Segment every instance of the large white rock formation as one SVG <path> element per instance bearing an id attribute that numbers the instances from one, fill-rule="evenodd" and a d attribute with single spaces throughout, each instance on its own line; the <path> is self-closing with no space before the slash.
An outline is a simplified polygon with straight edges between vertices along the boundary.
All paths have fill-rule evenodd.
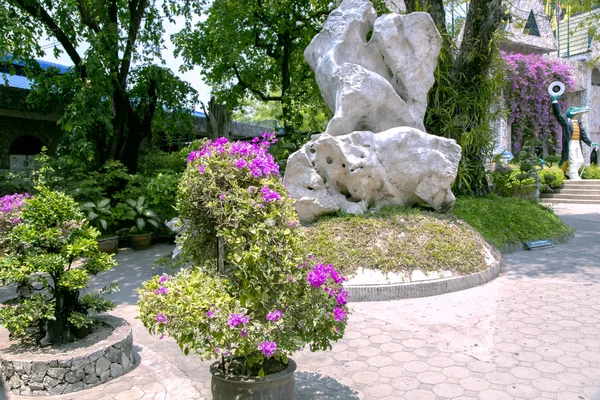
<path id="1" fill-rule="evenodd" d="M 361 214 L 370 206 L 377 206 L 425 203 L 438 210 L 443 211 L 450 209 L 456 200 L 449 188 L 456 176 L 458 163 L 461 157 L 461 149 L 454 140 L 434 136 L 410 127 L 398 127 L 376 134 L 366 131 L 360 131 L 341 136 L 322 135 L 316 140 L 307 144 L 290 156 L 286 169 L 285 180 L 289 192 L 296 201 L 295 206 L 301 220 L 309 220 L 319 215 L 341 210 L 354 214 Z"/>
<path id="2" fill-rule="evenodd" d="M 434 82 L 434 73 L 442 43 L 441 37 L 429 13 L 412 13 L 407 15 L 387 14 L 378 18 L 370 0 L 345 0 L 329 16 L 321 32 L 315 36 L 305 51 L 305 60 L 315 72 L 316 80 L 326 104 L 334 115 L 325 132 L 334 136 L 348 134 L 357 130 L 366 130 L 377 132 L 399 126 L 410 126 L 423 130 L 423 119 L 427 103 L 427 94 Z"/>
<path id="3" fill-rule="evenodd" d="M 434 74 L 442 40 L 429 13 L 412 13 L 407 15 L 389 14 L 378 17 L 369 0 L 343 0 L 340 6 L 330 14 L 321 32 L 315 36 L 304 55 L 307 62 L 315 72 L 316 80 L 325 102 L 334 115 L 323 135 L 305 145 L 288 159 L 285 180 L 301 220 L 309 220 L 319 215 L 340 210 L 355 214 L 363 213 L 369 207 L 423 203 L 441 211 L 449 210 L 455 201 L 450 187 L 456 176 L 462 149 L 452 140 L 423 133 L 423 119 L 427 104 L 427 94 L 434 82 Z"/>

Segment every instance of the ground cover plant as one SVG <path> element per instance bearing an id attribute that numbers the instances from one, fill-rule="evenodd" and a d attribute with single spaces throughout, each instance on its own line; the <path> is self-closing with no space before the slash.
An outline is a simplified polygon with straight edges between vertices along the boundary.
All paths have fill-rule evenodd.
<path id="1" fill-rule="evenodd" d="M 485 242 L 483 238 L 463 221 L 445 215 L 410 207 L 388 207 L 381 210 L 368 213 L 359 216 L 347 215 L 323 217 L 311 224 L 302 227 L 306 249 L 322 260 L 339 265 L 342 272 L 347 275 L 354 275 L 358 268 L 378 269 L 385 273 L 392 272 L 410 272 L 416 268 L 428 272 L 444 270 L 455 270 L 463 275 L 486 269 L 484 248 Z"/>
<path id="2" fill-rule="evenodd" d="M 495 196 L 490 196 L 483 198 L 476 198 L 462 197 L 458 198 L 453 210 L 455 216 L 465 221 L 483 235 L 486 240 L 502 251 L 516 248 L 526 241 L 545 239 L 552 239 L 556 241 L 563 241 L 572 236 L 574 230 L 564 223 L 552 210 L 537 202 L 515 198 L 507 198 Z"/>
<path id="3" fill-rule="evenodd" d="M 342 337 L 346 323 L 348 294 L 341 285 L 345 278 L 330 264 L 323 264 L 307 255 L 302 246 L 292 199 L 288 195 L 280 176 L 278 165 L 267 150 L 272 140 L 268 136 L 262 141 L 230 143 L 223 138 L 204 143 L 188 157 L 188 165 L 180 184 L 177 206 L 181 217 L 187 222 L 181 238 L 182 256 L 192 261 L 192 266 L 172 276 L 164 275 L 145 282 L 140 292 L 140 318 L 151 333 L 172 336 L 187 355 L 191 351 L 204 359 L 221 358 L 219 366 L 225 374 L 237 374 L 261 377 L 274 371 L 273 362 L 284 368 L 289 355 L 307 345 L 313 350 L 325 350 L 331 347 L 330 343 Z"/>

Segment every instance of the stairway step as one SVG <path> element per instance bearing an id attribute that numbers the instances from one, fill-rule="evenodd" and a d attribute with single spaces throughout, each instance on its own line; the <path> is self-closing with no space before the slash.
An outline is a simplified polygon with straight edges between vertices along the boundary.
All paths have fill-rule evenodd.
<path id="1" fill-rule="evenodd" d="M 598 188 L 588 188 L 584 189 L 578 188 L 567 188 L 563 187 L 561 188 L 557 188 L 547 192 L 548 193 L 559 194 L 557 193 L 564 194 L 573 194 L 578 195 L 576 194 L 585 195 L 600 195 L 600 187 Z"/>
<path id="2" fill-rule="evenodd" d="M 583 179 L 581 180 L 570 180 L 566 179 L 565 181 L 564 179 L 564 185 L 567 186 L 575 185 L 590 186 L 600 186 L 600 180 Z"/>
<path id="3" fill-rule="evenodd" d="M 543 193 L 539 196 L 545 198 L 555 198 L 568 199 L 577 200 L 575 199 L 584 200 L 596 200 L 600 201 L 600 194 L 596 195 L 582 194 L 558 193 Z"/>
<path id="4" fill-rule="evenodd" d="M 540 202 L 547 203 L 553 203 L 574 204 L 599 204 L 600 206 L 600 200 L 578 200 L 555 198 L 543 198 Z"/>

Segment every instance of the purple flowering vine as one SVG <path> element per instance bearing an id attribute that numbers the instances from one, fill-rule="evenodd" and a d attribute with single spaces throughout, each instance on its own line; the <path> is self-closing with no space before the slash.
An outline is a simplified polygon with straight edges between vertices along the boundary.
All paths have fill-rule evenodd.
<path id="1" fill-rule="evenodd" d="M 552 112 L 551 105 L 552 100 L 547 91 L 548 85 L 554 81 L 564 82 L 567 92 L 574 89 L 573 68 L 562 63 L 561 59 L 554 59 L 535 54 L 527 55 L 502 53 L 507 69 L 506 78 L 506 85 L 504 93 L 510 113 L 508 124 L 512 126 L 511 132 L 512 136 L 513 149 L 517 154 L 528 139 L 535 139 L 541 141 L 546 138 L 551 149 L 557 152 L 561 149 L 561 139 L 562 131 Z M 565 95 L 560 99 L 566 99 Z"/>
<path id="2" fill-rule="evenodd" d="M 268 203 L 281 200 L 281 195 L 277 192 L 271 189 L 267 186 L 266 185 L 261 189 L 261 193 L 264 203 Z"/>

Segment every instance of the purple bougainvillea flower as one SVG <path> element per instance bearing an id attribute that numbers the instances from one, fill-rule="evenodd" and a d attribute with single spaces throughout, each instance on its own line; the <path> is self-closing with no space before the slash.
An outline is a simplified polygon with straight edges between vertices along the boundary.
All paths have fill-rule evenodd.
<path id="1" fill-rule="evenodd" d="M 167 324 L 168 320 L 167 317 L 160 312 L 159 312 L 156 318 L 156 321 L 161 324 Z"/>
<path id="2" fill-rule="evenodd" d="M 221 349 L 217 347 L 214 348 L 215 353 L 220 353 Z"/>
<path id="3" fill-rule="evenodd" d="M 242 159 L 238 159 L 235 164 L 236 167 L 241 169 L 247 167 L 248 163 L 246 160 Z"/>
<path id="4" fill-rule="evenodd" d="M 349 296 L 349 293 L 344 289 L 340 289 L 340 292 L 337 294 L 336 299 L 338 305 L 343 305 L 347 304 Z"/>
<path id="5" fill-rule="evenodd" d="M 290 227 L 295 227 L 297 226 L 297 222 L 295 221 L 293 221 L 289 223 Z"/>
<path id="6" fill-rule="evenodd" d="M 206 312 L 206 317 L 211 318 L 213 317 L 214 313 L 214 311 L 212 310 L 210 310 Z"/>
<path id="7" fill-rule="evenodd" d="M 156 295 L 159 295 L 160 293 L 159 289 L 156 289 L 152 292 Z"/>
<path id="8" fill-rule="evenodd" d="M 160 293 L 161 294 L 165 295 L 168 294 L 168 288 L 166 287 L 162 287 L 162 286 L 158 289 Z"/>
<path id="9" fill-rule="evenodd" d="M 274 191 L 267 186 L 265 185 L 261 190 L 261 194 L 265 203 L 268 203 L 281 200 L 281 196 L 278 192 Z"/>
<path id="10" fill-rule="evenodd" d="M 220 200 L 225 200 L 226 198 L 227 197 L 223 194 L 221 194 L 218 196 Z"/>
<path id="11" fill-rule="evenodd" d="M 307 275 L 307 281 L 314 287 L 321 287 L 325 282 L 327 278 L 327 270 L 323 264 L 317 264 L 311 272 Z"/>
<path id="12" fill-rule="evenodd" d="M 248 334 L 248 330 L 243 329 L 243 330 L 240 331 L 240 335 L 244 338 L 246 338 Z"/>
<path id="13" fill-rule="evenodd" d="M 230 314 L 230 316 L 228 322 L 229 326 L 233 328 L 240 324 L 244 325 L 248 323 L 249 321 L 249 317 L 242 314 Z"/>
<path id="14" fill-rule="evenodd" d="M 199 171 L 202 175 L 205 171 L 205 167 L 204 165 L 200 165 L 199 167 Z"/>
<path id="15" fill-rule="evenodd" d="M 267 321 L 273 321 L 273 322 L 277 321 L 282 318 L 283 314 L 283 311 L 281 310 L 277 310 L 267 313 L 266 318 Z"/>
<path id="16" fill-rule="evenodd" d="M 276 351 L 277 350 L 277 346 L 276 342 L 265 341 L 260 343 L 259 344 L 258 349 L 267 357 L 271 357 Z"/>
<path id="17" fill-rule="evenodd" d="M 171 278 L 167 275 L 162 275 L 159 279 L 159 283 L 163 283 L 169 280 Z"/>
<path id="18" fill-rule="evenodd" d="M 340 307 L 336 307 L 334 310 L 334 320 L 339 322 L 343 322 L 346 319 L 347 313 L 344 309 Z"/>

